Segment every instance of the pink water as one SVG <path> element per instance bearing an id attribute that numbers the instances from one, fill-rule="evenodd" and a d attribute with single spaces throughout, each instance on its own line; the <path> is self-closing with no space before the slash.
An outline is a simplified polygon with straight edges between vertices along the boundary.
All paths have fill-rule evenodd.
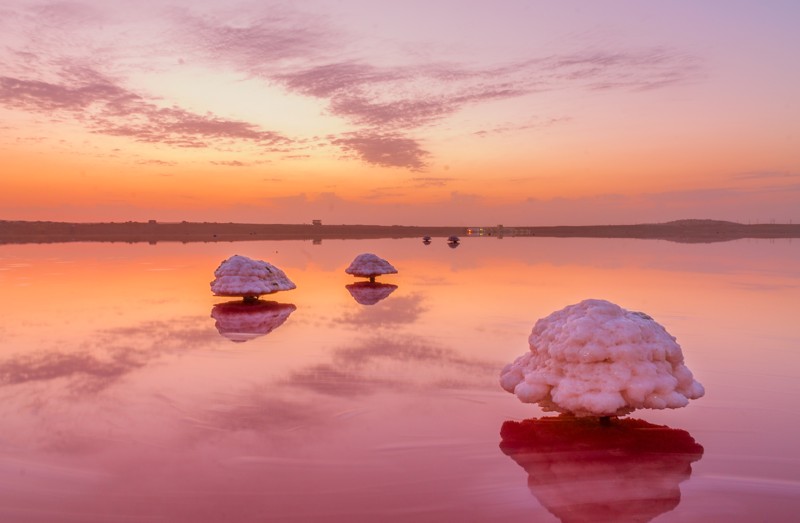
<path id="1" fill-rule="evenodd" d="M 504 521 L 793 521 L 800 508 L 800 331 L 800 241 L 742 241 L 714 244 L 679 244 L 659 241 L 517 238 L 467 238 L 454 250 L 439 238 L 426 247 L 420 240 L 300 241 L 191 244 L 69 244 L 0 246 L 0 522 Z M 535 406 L 521 404 L 497 385 L 500 368 L 527 350 L 527 337 L 536 319 L 585 298 L 603 298 L 650 315 L 679 340 L 688 365 L 708 394 L 678 411 L 638 411 L 613 434 L 553 422 Z M 236 253 L 266 260 L 285 270 L 298 289 L 272 296 L 273 303 L 245 313 L 211 294 L 208 286 L 218 262 Z M 355 289 L 344 269 L 360 252 L 373 252 L 389 260 L 400 272 L 381 279 L 397 288 Z"/>

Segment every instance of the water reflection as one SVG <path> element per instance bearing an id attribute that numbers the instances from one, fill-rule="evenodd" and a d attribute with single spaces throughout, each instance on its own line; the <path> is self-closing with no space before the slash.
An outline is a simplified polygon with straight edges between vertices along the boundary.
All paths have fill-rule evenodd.
<path id="1" fill-rule="evenodd" d="M 199 328 L 193 318 L 186 317 L 166 320 L 150 321 L 128 326 L 96 330 L 91 332 L 87 339 L 73 345 L 63 343 L 43 344 L 39 349 L 19 352 L 11 351 L 0 356 L 0 386 L 29 385 L 34 389 L 39 385 L 46 386 L 48 382 L 55 382 L 73 394 L 94 394 L 103 390 L 130 374 L 149 365 L 152 361 L 169 354 L 185 352 L 187 347 L 197 348 L 205 345 L 210 341 L 206 329 Z"/>
<path id="2" fill-rule="evenodd" d="M 372 282 L 359 282 L 351 284 L 345 286 L 356 302 L 362 305 L 373 305 L 386 298 L 397 289 L 397 285 Z"/>
<path id="3" fill-rule="evenodd" d="M 291 374 L 286 381 L 286 385 L 330 396 L 351 397 L 373 394 L 387 390 L 438 389 L 457 388 L 466 389 L 480 389 L 496 371 L 498 363 L 491 360 L 467 357 L 448 347 L 415 335 L 383 333 L 372 337 L 354 340 L 351 344 L 332 350 L 330 360 L 301 368 Z"/>
<path id="4" fill-rule="evenodd" d="M 211 311 L 211 317 L 215 319 L 215 325 L 220 334 L 234 342 L 241 343 L 268 334 L 283 324 L 292 312 L 297 309 L 295 305 L 268 301 L 258 300 L 253 302 L 233 301 L 216 304 Z"/>
<path id="5" fill-rule="evenodd" d="M 501 429 L 501 450 L 527 471 L 530 491 L 550 512 L 564 522 L 646 522 L 677 507 L 681 496 L 679 484 L 691 476 L 691 463 L 701 459 L 704 449 L 686 431 L 652 424 L 638 419 L 615 419 L 608 425 L 601 425 L 593 419 L 561 416 L 504 423 Z"/>

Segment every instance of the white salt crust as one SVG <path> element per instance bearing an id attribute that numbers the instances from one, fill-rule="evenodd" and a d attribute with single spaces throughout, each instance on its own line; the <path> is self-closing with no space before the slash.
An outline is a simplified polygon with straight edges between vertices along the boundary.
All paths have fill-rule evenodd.
<path id="1" fill-rule="evenodd" d="M 544 410 L 571 413 L 578 416 L 620 416 L 641 408 L 656 409 L 685 407 L 689 400 L 702 397 L 705 391 L 685 365 L 681 349 L 673 336 L 646 314 L 628 311 L 608 301 L 591 299 L 565 308 L 537 321 L 529 338 L 530 351 L 504 367 L 500 377 L 501 386 L 524 402 L 539 404 Z"/>
<path id="2" fill-rule="evenodd" d="M 264 261 L 251 259 L 245 256 L 235 255 L 223 261 L 214 273 L 216 278 L 210 283 L 213 294 L 220 296 L 232 296 L 255 297 L 280 291 L 295 289 L 296 285 L 288 278 L 282 270 Z"/>
<path id="3" fill-rule="evenodd" d="M 383 259 L 372 253 L 364 253 L 358 255 L 353 261 L 348 268 L 344 269 L 346 273 L 361 277 L 372 277 L 380 275 L 397 273 L 396 268 L 391 265 L 387 260 Z"/>

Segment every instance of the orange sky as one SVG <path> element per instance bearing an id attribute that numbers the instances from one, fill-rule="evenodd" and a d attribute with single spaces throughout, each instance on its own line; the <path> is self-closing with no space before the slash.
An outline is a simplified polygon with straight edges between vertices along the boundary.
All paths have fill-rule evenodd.
<path id="1" fill-rule="evenodd" d="M 362 0 L 303 2 L 302 7 L 258 2 L 176 2 L 167 7 L 95 0 L 62 3 L 11 0 L 0 7 L 0 149 L 3 159 L 0 196 L 0 219 L 100 221 L 169 220 L 286 222 L 448 224 L 560 224 L 625 223 L 690 218 L 729 219 L 744 222 L 800 220 L 800 69 L 800 37 L 794 27 L 800 8 L 791 2 L 673 2 L 657 6 L 622 0 L 611 5 L 510 1 L 502 4 L 410 1 L 396 6 Z"/>

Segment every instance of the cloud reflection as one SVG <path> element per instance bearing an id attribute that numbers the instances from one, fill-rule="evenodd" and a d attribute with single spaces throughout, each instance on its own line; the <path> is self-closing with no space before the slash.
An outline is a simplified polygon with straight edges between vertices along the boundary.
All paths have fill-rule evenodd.
<path id="1" fill-rule="evenodd" d="M 424 299 L 421 294 L 411 294 L 413 295 L 395 297 L 374 307 L 361 308 L 356 311 L 346 312 L 336 321 L 350 327 L 375 329 L 383 327 L 394 327 L 402 325 L 409 325 L 417 322 L 421 315 L 429 309 L 423 305 Z M 370 293 L 364 290 L 367 287 L 356 287 L 356 294 L 348 284 L 348 289 L 356 300 L 363 304 L 356 295 L 357 294 L 364 299 L 371 299 Z M 386 291 L 386 289 L 376 289 L 375 294 Z M 395 289 L 390 289 L 386 296 Z M 392 288 L 397 286 L 388 285 Z"/>
<path id="2" fill-rule="evenodd" d="M 388 336 L 384 334 L 360 340 L 335 350 L 329 362 L 316 364 L 292 373 L 287 380 L 287 385 L 331 396 L 357 396 L 377 393 L 389 389 L 465 388 L 489 386 L 499 363 L 466 357 L 451 349 L 414 335 L 396 335 Z"/>
<path id="3" fill-rule="evenodd" d="M 107 360 L 88 353 L 76 353 L 43 352 L 31 355 L 23 355 L 0 362 L 0 385 L 16 385 L 31 382 L 48 381 L 58 379 L 71 379 L 74 390 L 87 393 L 96 392 L 105 388 L 127 373 L 143 366 L 147 363 L 129 353 L 115 353 Z"/>
<path id="4" fill-rule="evenodd" d="M 0 387 L 22 384 L 63 380 L 67 389 L 73 393 L 82 394 L 96 393 L 112 385 L 128 374 L 147 365 L 163 355 L 200 347 L 209 344 L 212 340 L 207 329 L 196 327 L 196 320 L 192 317 L 160 321 L 150 321 L 131 326 L 98 330 L 83 343 L 78 346 L 17 354 L 0 359 Z"/>
<path id="5" fill-rule="evenodd" d="M 591 419 L 560 416 L 504 423 L 501 429 L 501 450 L 527 471 L 530 491 L 553 515 L 566 522 L 645 522 L 674 509 L 680 502 L 680 484 L 691 476 L 691 463 L 701 459 L 704 449 L 686 431 L 652 424 L 642 420 L 625 418 L 615 420 L 608 426 Z"/>

